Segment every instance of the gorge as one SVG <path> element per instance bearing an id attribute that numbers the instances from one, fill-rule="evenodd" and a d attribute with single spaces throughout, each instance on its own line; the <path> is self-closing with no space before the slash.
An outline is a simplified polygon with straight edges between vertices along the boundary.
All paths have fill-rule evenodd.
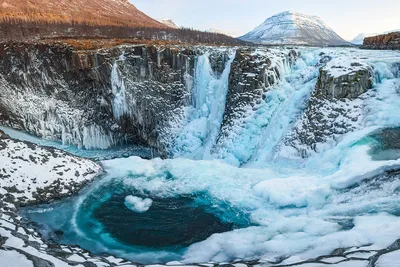
<path id="1" fill-rule="evenodd" d="M 84 266 L 131 266 L 135 263 L 207 266 L 228 263 L 238 266 L 329 266 L 381 266 L 399 253 L 399 185 L 400 147 L 398 143 L 400 122 L 400 52 L 361 50 L 355 48 L 267 47 L 219 47 L 172 45 L 125 45 L 95 50 L 81 50 L 59 43 L 5 43 L 0 46 L 0 55 L 3 59 L 0 69 L 0 112 L 1 130 L 0 157 L 11 157 L 10 151 L 22 151 L 21 157 L 12 158 L 15 164 L 0 162 L 1 175 L 6 176 L 15 172 L 13 165 L 41 165 L 39 158 L 59 158 L 61 152 L 69 163 L 50 162 L 60 181 L 69 181 L 78 171 L 80 183 L 69 189 L 52 177 L 25 192 L 25 188 L 1 181 L 2 212 L 0 234 L 7 250 L 22 255 L 35 267 L 49 266 L 56 261 Z M 145 235 L 150 228 L 154 231 L 150 238 Z M 57 195 L 51 193 L 65 190 L 65 194 Z M 53 182 L 59 187 L 46 187 Z M 73 161 L 81 164 L 80 170 Z"/>

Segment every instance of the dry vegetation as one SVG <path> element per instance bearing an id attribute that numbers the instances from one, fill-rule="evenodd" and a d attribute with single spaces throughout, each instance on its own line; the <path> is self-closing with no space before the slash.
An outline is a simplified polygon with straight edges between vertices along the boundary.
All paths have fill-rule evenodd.
<path id="1" fill-rule="evenodd" d="M 35 22 L 79 24 L 117 26 L 141 27 L 162 28 L 166 28 L 165 25 L 149 17 L 140 11 L 126 0 L 59 0 L 55 1 L 43 0 L 2 0 L 0 6 L 0 19 L 14 19 L 27 22 Z"/>
<path id="2" fill-rule="evenodd" d="M 0 41 L 27 41 L 56 38 L 60 39 L 77 39 L 73 45 L 85 48 L 98 47 L 101 42 L 93 41 L 93 37 L 98 40 L 108 38 L 123 40 L 130 43 L 177 43 L 225 45 L 237 45 L 244 44 L 244 42 L 221 34 L 203 32 L 191 29 L 173 29 L 149 17 L 140 11 L 126 0 L 59 0 L 55 1 L 43 0 L 3 0 L 0 10 Z M 107 44 L 117 41 L 108 41 Z"/>

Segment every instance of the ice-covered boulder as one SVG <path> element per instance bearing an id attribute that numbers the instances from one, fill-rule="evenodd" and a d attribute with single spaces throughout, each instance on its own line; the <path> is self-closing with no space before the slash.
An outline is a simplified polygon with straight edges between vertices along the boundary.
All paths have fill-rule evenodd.
<path id="1" fill-rule="evenodd" d="M 361 98 L 373 85 L 374 74 L 372 68 L 366 63 L 361 60 L 353 60 L 347 57 L 338 57 L 333 59 L 328 55 L 320 55 L 321 59 L 319 63 L 321 66 L 317 83 L 306 109 L 301 118 L 297 123 L 291 133 L 290 132 L 284 141 L 285 146 L 293 147 L 297 152 L 292 154 L 297 154 L 297 156 L 306 157 L 315 152 L 321 151 L 335 144 L 337 138 L 357 128 L 361 120 L 363 102 Z M 287 149 L 283 151 L 291 151 Z"/>
<path id="2" fill-rule="evenodd" d="M 372 88 L 373 82 L 373 69 L 365 63 L 354 61 L 343 61 L 339 58 L 328 61 L 326 65 L 320 69 L 320 73 L 316 87 L 316 92 L 315 96 L 320 97 L 334 99 L 344 99 L 342 98 L 352 99 L 356 98 L 368 90 Z"/>
<path id="3" fill-rule="evenodd" d="M 35 229 L 18 212 L 20 207 L 30 204 L 45 204 L 75 194 L 100 174 L 102 170 L 100 165 L 90 160 L 76 157 L 62 151 L 49 147 L 42 147 L 32 143 L 14 140 L 0 130 L 0 258 L 0 262 L 11 266 L 32 266 L 36 267 L 53 266 L 99 266 L 94 263 L 102 263 L 102 266 L 109 266 L 105 257 L 93 257 L 87 252 L 79 248 L 56 244 L 49 245 Z"/>

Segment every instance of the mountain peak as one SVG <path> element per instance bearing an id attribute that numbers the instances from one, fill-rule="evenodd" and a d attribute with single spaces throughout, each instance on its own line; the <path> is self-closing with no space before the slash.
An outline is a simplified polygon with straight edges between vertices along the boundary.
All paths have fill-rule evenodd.
<path id="1" fill-rule="evenodd" d="M 348 43 L 332 30 L 320 17 L 312 15 L 307 15 L 302 13 L 291 11 L 285 11 L 270 17 L 252 31 L 239 38 L 241 39 L 255 43 L 261 44 L 276 45 L 288 44 L 324 46 L 337 45 L 347 45 Z"/>

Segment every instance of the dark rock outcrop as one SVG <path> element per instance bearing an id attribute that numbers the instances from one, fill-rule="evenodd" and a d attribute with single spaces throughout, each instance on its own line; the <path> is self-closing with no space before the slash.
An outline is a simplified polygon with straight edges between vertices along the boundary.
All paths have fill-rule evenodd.
<path id="1" fill-rule="evenodd" d="M 349 62 L 339 59 L 332 63 L 331 58 L 322 55 L 320 63 L 325 64 L 320 70 L 317 83 L 309 102 L 307 108 L 298 123 L 284 141 L 285 146 L 289 146 L 295 149 L 297 156 L 307 157 L 314 152 L 323 150 L 343 134 L 353 131 L 357 128 L 362 112 L 362 104 L 359 98 L 373 86 L 373 72 L 371 67 L 364 63 L 354 62 Z"/>
<path id="2" fill-rule="evenodd" d="M 245 112 L 259 103 L 263 100 L 263 94 L 269 90 L 273 86 L 279 83 L 284 75 L 284 69 L 288 68 L 296 62 L 300 55 L 294 50 L 290 50 L 286 53 L 282 52 L 277 62 L 272 61 L 277 55 L 265 53 L 256 53 L 255 48 L 245 48 L 237 50 L 234 61 L 231 66 L 231 71 L 229 79 L 229 84 L 227 97 L 224 116 L 223 127 L 233 126 L 232 123 L 243 117 Z"/>
<path id="3" fill-rule="evenodd" d="M 376 36 L 370 37 L 365 38 L 363 44 L 361 48 L 364 49 L 370 49 L 391 50 L 400 50 L 400 32 L 394 32 L 390 33 Z"/>
<path id="4" fill-rule="evenodd" d="M 300 55 L 297 51 L 289 49 L 278 52 L 266 49 L 265 50 L 253 48 L 242 48 L 237 50 L 234 60 L 231 66 L 231 72 L 229 78 L 228 90 L 223 121 L 217 143 L 214 147 L 214 151 L 221 149 L 232 139 L 236 138 L 238 128 L 244 127 L 246 119 L 251 117 L 250 113 L 257 110 L 257 107 L 265 100 L 265 93 L 284 79 L 285 72 L 295 64 Z"/>
<path id="5" fill-rule="evenodd" d="M 37 136 L 61 141 L 88 149 L 95 148 L 108 148 L 124 143 L 132 143 L 156 148 L 165 156 L 168 152 L 168 147 L 172 144 L 175 128 L 179 127 L 185 115 L 185 108 L 191 105 L 195 63 L 197 56 L 205 53 L 209 55 L 212 68 L 216 74 L 221 73 L 229 57 L 227 51 L 196 47 L 126 45 L 96 50 L 77 50 L 62 43 L 49 44 L 8 43 L 0 45 L 0 116 L 1 124 L 26 131 Z"/>
<path id="6" fill-rule="evenodd" d="M 321 68 L 317 84 L 315 89 L 316 91 L 315 96 L 320 97 L 324 97 L 334 99 L 344 99 L 342 98 L 352 99 L 356 98 L 368 90 L 372 88 L 373 82 L 373 72 L 371 67 L 355 62 L 350 64 L 350 68 L 347 68 L 344 66 L 333 66 Z M 336 76 L 331 73 L 332 68 L 346 68 L 345 72 L 344 74 L 340 74 Z"/>

